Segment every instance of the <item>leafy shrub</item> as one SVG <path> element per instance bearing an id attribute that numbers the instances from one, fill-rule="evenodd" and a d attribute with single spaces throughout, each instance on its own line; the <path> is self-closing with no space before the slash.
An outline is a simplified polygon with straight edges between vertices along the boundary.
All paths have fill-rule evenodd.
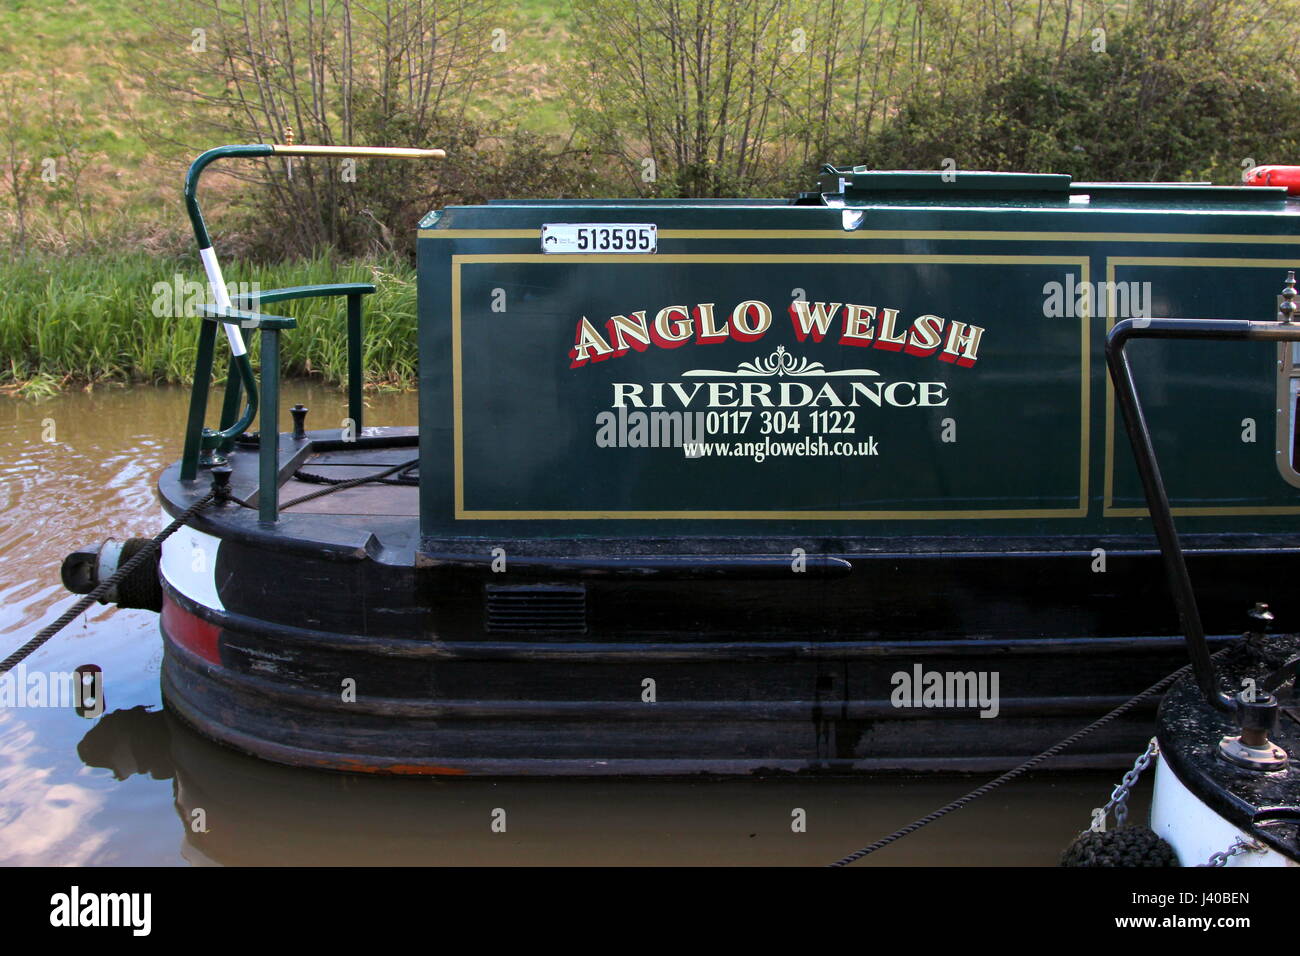
<path id="1" fill-rule="evenodd" d="M 1151 181 L 1189 179 L 1230 183 L 1239 180 L 1244 163 L 1300 161 L 1297 131 L 1300 118 L 1300 88 L 1291 69 L 1254 57 L 1222 51 L 1171 50 L 1131 26 L 1111 41 L 1105 53 L 1081 47 L 1060 58 L 1039 55 L 1027 58 L 1006 76 L 977 89 L 950 91 L 940 98 L 923 91 L 913 94 L 881 129 L 858 144 L 843 144 L 877 168 L 939 168 L 945 157 L 954 159 L 959 168 L 1069 173 L 1079 180 Z"/>

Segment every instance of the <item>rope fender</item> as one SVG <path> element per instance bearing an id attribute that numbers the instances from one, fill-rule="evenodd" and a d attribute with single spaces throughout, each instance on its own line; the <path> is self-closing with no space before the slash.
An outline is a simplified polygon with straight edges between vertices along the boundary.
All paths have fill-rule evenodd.
<path id="1" fill-rule="evenodd" d="M 137 550 L 123 563 L 115 573 L 77 601 L 53 622 L 0 662 L 0 674 L 4 674 L 23 661 L 95 603 L 111 591 L 158 551 L 164 541 L 189 521 L 216 498 L 216 492 L 211 492 L 192 505 L 176 518 L 160 533 Z"/>

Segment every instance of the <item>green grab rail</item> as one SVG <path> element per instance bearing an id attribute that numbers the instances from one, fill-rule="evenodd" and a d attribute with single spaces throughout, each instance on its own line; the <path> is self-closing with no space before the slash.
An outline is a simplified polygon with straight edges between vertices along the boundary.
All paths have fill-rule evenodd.
<path id="1" fill-rule="evenodd" d="M 291 287 L 252 293 L 241 297 L 241 302 L 256 305 L 304 298 L 346 296 L 347 300 L 348 414 L 354 433 L 359 434 L 363 428 L 364 405 L 363 400 L 363 326 L 361 296 L 376 293 L 377 287 L 371 283 L 337 283 Z"/>
<path id="2" fill-rule="evenodd" d="M 280 332 L 297 326 L 295 319 L 258 312 L 262 304 L 307 298 L 343 296 L 347 298 L 348 407 L 354 433 L 359 434 L 363 427 L 362 296 L 377 291 L 372 283 L 346 283 L 302 286 L 254 292 L 239 296 L 237 304 L 230 298 L 197 197 L 198 184 L 204 170 L 215 160 L 226 158 L 259 158 L 271 155 L 412 158 L 445 158 L 444 150 L 397 147 L 365 147 L 276 144 L 225 145 L 205 151 L 192 162 L 185 179 L 184 200 L 204 268 L 217 303 L 200 307 L 202 317 L 180 474 L 182 481 L 194 481 L 201 466 L 218 463 L 259 414 L 259 521 L 271 523 L 278 519 L 278 447 Z M 204 427 L 212 373 L 218 324 L 225 329 L 231 352 L 219 429 Z M 261 389 L 256 383 L 243 330 L 252 328 L 261 332 Z M 238 413 L 242 391 L 249 396 L 242 415 Z"/>
<path id="3" fill-rule="evenodd" d="M 303 298 L 375 293 L 377 287 L 371 283 L 340 283 L 330 284 L 289 287 L 265 291 L 258 291 L 239 296 L 238 300 L 247 303 L 269 303 Z"/>
<path id="4" fill-rule="evenodd" d="M 200 331 L 181 469 L 181 480 L 194 480 L 201 464 L 215 463 L 252 421 L 257 411 L 258 397 L 252 368 L 242 334 L 238 328 L 228 326 L 226 332 L 231 347 L 231 358 L 227 384 L 238 383 L 248 394 L 248 404 L 243 415 L 234 422 L 234 408 L 223 409 L 222 427 L 219 431 L 203 427 L 215 350 L 216 322 L 206 321 Z M 194 160 L 187 173 L 183 190 L 185 203 L 209 283 L 221 306 L 229 306 L 228 294 L 197 197 L 198 184 L 203 171 L 215 160 L 227 157 L 262 157 L 271 155 L 274 151 L 268 143 L 224 146 L 208 150 Z"/>
<path id="5" fill-rule="evenodd" d="M 277 316 L 231 307 L 223 307 L 218 305 L 206 304 L 199 307 L 200 314 L 205 318 L 229 325 L 237 325 L 242 328 L 257 329 L 288 329 L 297 327 L 296 318 Z"/>

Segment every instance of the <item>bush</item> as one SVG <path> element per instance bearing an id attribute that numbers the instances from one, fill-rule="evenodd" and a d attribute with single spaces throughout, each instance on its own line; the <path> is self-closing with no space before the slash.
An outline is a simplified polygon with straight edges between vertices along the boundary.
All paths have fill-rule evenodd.
<path id="1" fill-rule="evenodd" d="M 447 150 L 447 159 L 428 163 L 375 159 L 368 160 L 346 192 L 321 188 L 305 192 L 298 200 L 309 204 L 314 217 L 332 223 L 330 234 L 304 246 L 302 233 L 286 227 L 282 215 L 266 215 L 267 190 L 263 187 L 248 189 L 224 225 L 213 221 L 214 239 L 230 257 L 269 263 L 295 257 L 303 247 L 313 255 L 328 249 L 346 256 L 397 256 L 414 263 L 417 222 L 432 209 L 483 203 L 489 199 L 574 198 L 615 195 L 620 190 L 596 172 L 588 153 L 559 145 L 547 137 L 518 129 L 493 138 L 482 135 L 476 126 L 463 121 L 453 129 L 419 140 L 392 138 L 375 142 L 431 142 Z"/>
<path id="2" fill-rule="evenodd" d="M 1128 27 L 1108 45 L 1107 53 L 1079 47 L 1062 58 L 1032 56 L 1007 75 L 980 88 L 937 97 L 925 92 L 915 93 L 877 133 L 845 148 L 878 168 L 938 168 L 946 157 L 954 159 L 959 168 L 1067 173 L 1079 180 L 1148 181 L 1190 179 L 1235 183 L 1249 162 L 1300 162 L 1297 123 L 1300 118 L 1300 90 L 1291 69 L 1261 59 L 1212 50 L 1172 51 L 1156 39 Z"/>

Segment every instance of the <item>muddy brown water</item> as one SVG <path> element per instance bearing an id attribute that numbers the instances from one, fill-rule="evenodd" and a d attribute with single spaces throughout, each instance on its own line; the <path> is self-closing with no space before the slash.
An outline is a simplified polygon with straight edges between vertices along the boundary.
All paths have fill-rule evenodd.
<path id="1" fill-rule="evenodd" d="M 0 709 L 0 865 L 410 864 L 815 865 L 829 863 L 970 790 L 985 778 L 947 775 L 852 778 L 514 780 L 374 778 L 281 767 L 228 750 L 181 725 L 163 710 L 159 686 L 161 647 L 156 614 L 96 606 L 26 660 L 27 672 L 63 673 L 91 663 L 103 669 L 106 710 L 97 720 L 80 717 L 69 707 L 32 706 L 33 699 Z M 152 536 L 163 524 L 153 482 L 162 467 L 179 457 L 188 390 L 134 388 L 71 392 L 37 402 L 0 396 L 0 658 L 64 611 L 75 600 L 60 586 L 59 565 L 65 553 L 107 537 Z M 1120 773 L 1040 773 L 1011 784 L 869 858 L 867 865 L 1051 865 L 1106 798 Z M 293 382 L 285 390 L 284 408 L 301 401 L 312 409 L 308 427 L 343 419 L 345 404 L 340 391 Z M 411 425 L 416 419 L 413 393 L 371 396 L 368 422 Z M 1132 810 L 1144 817 L 1151 780 L 1144 778 Z"/>

